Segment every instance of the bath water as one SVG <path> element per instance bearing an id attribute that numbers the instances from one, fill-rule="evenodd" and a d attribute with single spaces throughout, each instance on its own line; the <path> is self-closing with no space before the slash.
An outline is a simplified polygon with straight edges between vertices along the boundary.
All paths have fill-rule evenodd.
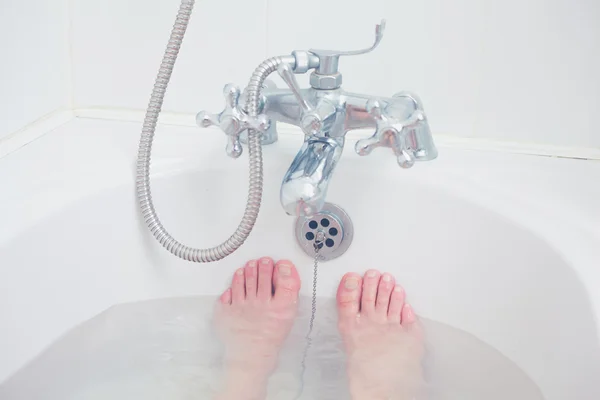
<path id="1" fill-rule="evenodd" d="M 71 330 L 16 374 L 0 385 L 0 400 L 185 400 L 212 399 L 220 384 L 222 347 L 212 328 L 212 317 L 216 298 L 203 296 L 152 300 L 115 306 Z M 536 384 L 516 365 L 493 348 L 467 333 L 435 321 L 423 320 L 426 333 L 426 356 L 424 360 L 427 400 L 537 400 L 543 398 Z M 345 371 L 345 356 L 337 328 L 335 304 L 333 298 L 319 298 L 312 345 L 308 355 L 301 399 L 338 400 L 349 399 Z M 268 399 L 281 400 L 296 399 L 301 389 L 300 381 L 301 363 L 310 312 L 310 298 L 301 298 L 299 316 L 281 354 L 279 368 L 270 380 Z"/>

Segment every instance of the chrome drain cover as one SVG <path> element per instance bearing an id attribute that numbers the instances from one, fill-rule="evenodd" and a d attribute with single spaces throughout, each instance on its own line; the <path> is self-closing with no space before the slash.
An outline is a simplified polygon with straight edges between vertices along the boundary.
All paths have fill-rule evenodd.
<path id="1" fill-rule="evenodd" d="M 324 239 L 320 246 L 319 252 L 321 261 L 328 261 L 337 258 L 346 252 L 353 240 L 353 224 L 348 214 L 340 207 L 331 203 L 326 203 L 320 212 L 311 216 L 304 217 L 300 217 L 296 220 L 295 229 L 296 240 L 304 252 L 312 258 L 315 254 L 315 243 L 318 234 Z"/>

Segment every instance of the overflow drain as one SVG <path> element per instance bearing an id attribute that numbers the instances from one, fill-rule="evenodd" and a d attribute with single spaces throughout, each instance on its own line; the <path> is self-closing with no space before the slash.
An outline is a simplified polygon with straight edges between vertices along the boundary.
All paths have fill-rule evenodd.
<path id="1" fill-rule="evenodd" d="M 317 237 L 323 238 L 320 247 L 319 253 L 321 261 L 327 261 L 335 259 L 345 253 L 351 244 L 353 237 L 353 226 L 349 216 L 343 209 L 336 205 L 331 203 L 326 203 L 323 207 L 321 211 L 311 216 L 301 217 L 296 220 L 295 229 L 296 240 L 305 253 L 311 257 L 315 255 L 315 245 Z"/>

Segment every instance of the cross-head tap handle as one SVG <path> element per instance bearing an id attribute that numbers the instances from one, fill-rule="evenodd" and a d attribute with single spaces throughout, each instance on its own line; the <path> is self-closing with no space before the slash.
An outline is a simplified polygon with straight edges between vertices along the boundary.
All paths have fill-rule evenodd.
<path id="1" fill-rule="evenodd" d="M 239 87 L 232 84 L 227 84 L 222 91 L 225 98 L 225 109 L 220 113 L 214 114 L 203 111 L 199 112 L 196 117 L 197 124 L 203 128 L 207 128 L 211 126 L 218 126 L 228 137 L 226 152 L 230 157 L 237 158 L 241 155 L 243 150 L 240 141 L 240 134 L 245 130 L 250 128 L 264 133 L 270 127 L 270 122 L 267 116 L 262 113 L 255 118 L 250 118 L 239 105 L 240 91 Z"/>
<path id="2" fill-rule="evenodd" d="M 411 137 L 415 130 L 420 129 L 427 123 L 426 117 L 422 109 L 418 108 L 406 119 L 400 120 L 385 114 L 383 105 L 377 100 L 371 99 L 367 104 L 367 110 L 376 122 L 376 130 L 372 137 L 357 141 L 355 148 L 356 152 L 362 156 L 370 154 L 372 150 L 378 147 L 387 147 L 392 149 L 397 159 L 398 164 L 403 168 L 411 168 L 417 159 L 415 146 L 412 142 Z"/>

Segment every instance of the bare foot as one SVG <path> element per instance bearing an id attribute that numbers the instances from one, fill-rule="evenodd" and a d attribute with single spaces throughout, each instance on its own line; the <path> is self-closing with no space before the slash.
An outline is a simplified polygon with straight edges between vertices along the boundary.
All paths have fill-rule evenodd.
<path id="1" fill-rule="evenodd" d="M 276 367 L 278 353 L 290 331 L 297 311 L 297 303 L 300 286 L 300 279 L 297 271 L 290 261 L 280 261 L 274 266 L 273 260 L 269 258 L 262 259 L 249 261 L 244 268 L 238 269 L 234 274 L 231 287 L 224 292 L 220 299 L 216 315 L 217 328 L 225 344 L 225 374 L 224 389 L 218 399 L 252 400 L 265 398 L 268 377 Z"/>
<path id="2" fill-rule="evenodd" d="M 352 400 L 376 400 L 382 399 L 414 400 L 422 388 L 421 360 L 423 356 L 423 338 L 422 329 L 411 306 L 405 303 L 405 293 L 401 287 L 395 285 L 394 277 L 387 273 L 383 274 L 375 270 L 369 270 L 363 278 L 354 273 L 345 274 L 338 289 L 337 296 L 339 319 L 339 327 L 345 346 L 348 358 L 348 375 Z"/>

